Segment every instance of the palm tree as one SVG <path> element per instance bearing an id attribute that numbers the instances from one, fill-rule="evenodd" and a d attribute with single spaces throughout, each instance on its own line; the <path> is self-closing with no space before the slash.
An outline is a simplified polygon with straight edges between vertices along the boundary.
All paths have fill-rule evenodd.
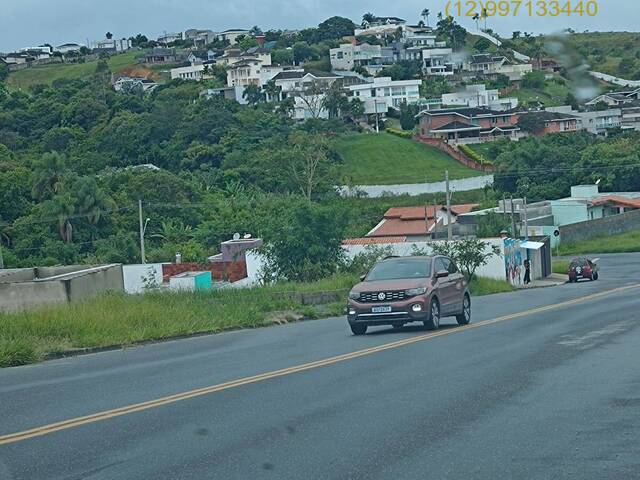
<path id="1" fill-rule="evenodd" d="M 105 210 L 109 210 L 115 206 L 113 201 L 103 190 L 99 188 L 95 179 L 88 177 L 80 177 L 74 184 L 74 189 L 76 200 L 76 205 L 78 213 L 86 216 L 91 225 L 95 225 L 99 222 L 101 217 Z"/>
<path id="2" fill-rule="evenodd" d="M 372 13 L 368 12 L 364 14 L 362 18 L 362 26 L 365 27 L 375 21 L 375 17 Z"/>
<path id="3" fill-rule="evenodd" d="M 267 97 L 267 100 L 271 102 L 275 102 L 279 101 L 280 95 L 282 88 L 276 84 L 273 79 L 267 82 L 263 88 L 263 90 Z"/>
<path id="4" fill-rule="evenodd" d="M 428 28 L 429 24 L 428 19 L 430 14 L 430 10 L 425 8 L 426 9 L 423 9 L 421 13 L 421 17 L 424 19 L 427 26 Z"/>
<path id="5" fill-rule="evenodd" d="M 51 152 L 43 154 L 33 165 L 34 174 L 34 179 L 32 193 L 34 198 L 41 200 L 50 195 L 56 194 L 60 192 L 62 185 L 62 180 L 66 170 L 66 158 L 57 152 Z"/>
<path id="6" fill-rule="evenodd" d="M 110 32 L 107 32 L 106 34 L 106 38 L 109 40 L 111 40 L 113 36 L 114 35 Z"/>
<path id="7" fill-rule="evenodd" d="M 443 16 L 442 12 L 438 12 L 437 17 L 438 21 L 442 21 L 443 17 Z"/>
<path id="8" fill-rule="evenodd" d="M 487 19 L 488 15 L 487 10 L 488 9 L 484 8 L 482 10 L 482 16 L 484 19 L 484 30 L 487 30 Z"/>
<path id="9" fill-rule="evenodd" d="M 185 226 L 183 222 L 178 220 L 169 220 L 165 222 L 162 222 L 160 230 L 156 233 L 151 235 L 151 237 L 158 238 L 168 243 L 176 244 L 181 243 L 194 237 L 194 233 L 191 226 L 187 225 Z"/>
<path id="10" fill-rule="evenodd" d="M 72 243 L 72 231 L 71 218 L 75 212 L 73 200 L 69 194 L 59 194 L 43 203 L 42 206 L 43 215 L 47 217 L 52 217 L 57 219 L 58 227 L 58 232 L 62 240 L 66 243 Z"/>
<path id="11" fill-rule="evenodd" d="M 476 23 L 476 30 L 479 30 L 478 22 L 480 18 L 480 15 L 477 13 L 475 13 L 472 18 Z"/>

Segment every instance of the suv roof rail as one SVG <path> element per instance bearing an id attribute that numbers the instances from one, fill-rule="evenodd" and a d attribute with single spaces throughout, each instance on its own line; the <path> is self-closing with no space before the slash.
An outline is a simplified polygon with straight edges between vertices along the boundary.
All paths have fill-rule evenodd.
<path id="1" fill-rule="evenodd" d="M 396 258 L 400 258 L 400 256 L 398 255 L 388 255 L 384 257 L 383 260 L 391 259 Z"/>

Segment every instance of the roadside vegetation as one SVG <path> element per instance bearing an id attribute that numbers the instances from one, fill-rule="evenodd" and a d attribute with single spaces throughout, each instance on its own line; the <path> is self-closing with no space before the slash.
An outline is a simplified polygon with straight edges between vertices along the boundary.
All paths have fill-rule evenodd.
<path id="1" fill-rule="evenodd" d="M 450 179 L 465 178 L 482 174 L 464 166 L 436 148 L 421 144 L 410 139 L 401 138 L 385 132 L 380 134 L 364 133 L 343 135 L 335 141 L 335 148 L 344 161 L 342 168 L 342 174 L 347 184 L 358 185 L 394 184 L 435 182 L 444 180 L 445 170 L 449 170 Z"/>
<path id="2" fill-rule="evenodd" d="M 553 260 L 552 265 L 552 269 L 553 273 L 560 274 L 567 274 L 569 267 L 570 262 L 566 260 Z"/>
<path id="3" fill-rule="evenodd" d="M 621 234 L 604 236 L 573 242 L 561 243 L 559 246 L 559 255 L 581 255 L 607 253 L 617 253 L 640 252 L 640 231 L 634 231 Z"/>
<path id="4" fill-rule="evenodd" d="M 247 289 L 220 289 L 204 292 L 153 292 L 142 295 L 129 295 L 122 293 L 110 293 L 89 300 L 68 305 L 51 306 L 31 311 L 9 314 L 0 314 L 0 367 L 16 366 L 41 361 L 53 355 L 68 353 L 88 348 L 135 344 L 140 342 L 201 333 L 214 333 L 232 329 L 260 327 L 303 317 L 308 319 L 342 315 L 348 290 L 359 280 L 355 274 L 340 274 L 317 282 L 295 283 L 289 282 Z M 513 290 L 507 283 L 483 278 L 475 278 L 469 286 L 473 295 L 483 295 Z M 323 304 L 307 305 L 312 296 Z M 326 295 L 322 300 L 313 294 L 322 292 Z"/>

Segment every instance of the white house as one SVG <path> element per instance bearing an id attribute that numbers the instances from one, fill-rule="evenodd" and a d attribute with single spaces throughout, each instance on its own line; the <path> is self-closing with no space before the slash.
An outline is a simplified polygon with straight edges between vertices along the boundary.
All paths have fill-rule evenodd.
<path id="1" fill-rule="evenodd" d="M 454 71 L 453 50 L 450 48 L 431 48 L 429 49 L 423 49 L 422 54 L 423 70 L 428 75 L 435 75 L 442 76 L 453 75 Z"/>
<path id="2" fill-rule="evenodd" d="M 227 86 L 237 86 L 258 85 L 262 86 L 283 70 L 283 67 L 275 66 L 271 65 L 271 55 L 267 51 L 261 50 L 257 50 L 251 54 L 244 53 L 239 55 L 235 54 L 226 58 L 227 66 Z"/>
<path id="3" fill-rule="evenodd" d="M 113 39 L 106 39 L 94 42 L 91 44 L 91 48 L 101 50 L 112 50 L 118 52 L 129 50 L 132 46 L 132 40 L 123 38 L 119 39 L 111 38 Z"/>
<path id="4" fill-rule="evenodd" d="M 218 34 L 209 29 L 187 29 L 184 33 L 183 37 L 185 40 L 189 40 L 193 41 L 194 45 L 206 45 L 213 42 L 216 38 Z"/>
<path id="5" fill-rule="evenodd" d="M 377 77 L 370 83 L 351 85 L 347 87 L 350 97 L 358 98 L 363 101 L 366 114 L 385 113 L 391 108 L 399 108 L 401 104 L 405 103 L 409 104 L 418 102 L 420 97 L 419 88 L 422 82 L 421 80 L 404 80 L 394 81 L 389 77 Z"/>
<path id="6" fill-rule="evenodd" d="M 453 106 L 463 106 L 477 108 L 485 107 L 497 111 L 509 110 L 517 107 L 518 103 L 518 99 L 509 97 L 500 99 L 498 89 L 487 90 L 484 84 L 477 84 L 475 85 L 468 85 L 462 90 L 454 93 L 442 94 L 442 105 Z"/>
<path id="7" fill-rule="evenodd" d="M 218 40 L 223 41 L 227 40 L 231 46 L 236 44 L 238 37 L 243 36 L 249 35 L 251 31 L 244 29 L 229 29 L 224 31 L 217 34 Z"/>
<path id="8" fill-rule="evenodd" d="M 280 101 L 289 98 L 294 98 L 294 107 L 293 118 L 300 120 L 311 118 L 328 118 L 328 111 L 322 107 L 326 92 L 336 80 L 341 79 L 337 75 L 326 72 L 314 71 L 305 71 L 301 69 L 299 70 L 289 70 L 278 73 L 273 79 L 275 83 L 280 89 Z"/>
<path id="9" fill-rule="evenodd" d="M 184 67 L 173 68 L 170 72 L 172 80 L 177 78 L 188 80 L 194 80 L 199 81 L 203 79 L 204 75 L 205 65 L 203 64 L 194 64 Z"/>
<path id="10" fill-rule="evenodd" d="M 356 28 L 354 34 L 356 36 L 364 36 L 368 35 L 381 36 L 386 34 L 395 32 L 399 28 L 403 29 L 406 25 L 406 20 L 396 17 L 376 17 L 370 22 L 363 22 L 362 28 Z"/>
<path id="11" fill-rule="evenodd" d="M 63 54 L 80 51 L 80 49 L 85 45 L 74 43 L 65 43 L 54 48 L 54 52 L 59 52 Z"/>
<path id="12" fill-rule="evenodd" d="M 380 45 L 372 45 L 365 43 L 358 45 L 348 44 L 342 44 L 337 48 L 330 49 L 330 57 L 331 65 L 333 70 L 350 71 L 357 67 L 379 62 L 382 56 Z"/>
<path id="13" fill-rule="evenodd" d="M 181 32 L 171 33 L 166 33 L 165 31 L 165 33 L 157 38 L 158 43 L 166 45 L 183 39 L 183 35 Z"/>

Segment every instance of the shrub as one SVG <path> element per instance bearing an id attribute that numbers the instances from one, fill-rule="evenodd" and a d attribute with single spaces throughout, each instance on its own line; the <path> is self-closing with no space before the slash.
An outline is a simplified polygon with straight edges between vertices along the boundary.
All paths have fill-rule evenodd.
<path id="1" fill-rule="evenodd" d="M 404 131 L 397 129 L 389 127 L 385 129 L 386 132 L 399 137 L 404 138 L 410 139 L 414 136 L 412 131 Z"/>
<path id="2" fill-rule="evenodd" d="M 493 163 L 486 159 L 481 155 L 476 152 L 467 145 L 462 144 L 458 146 L 459 150 L 472 160 L 481 165 L 490 165 Z"/>

